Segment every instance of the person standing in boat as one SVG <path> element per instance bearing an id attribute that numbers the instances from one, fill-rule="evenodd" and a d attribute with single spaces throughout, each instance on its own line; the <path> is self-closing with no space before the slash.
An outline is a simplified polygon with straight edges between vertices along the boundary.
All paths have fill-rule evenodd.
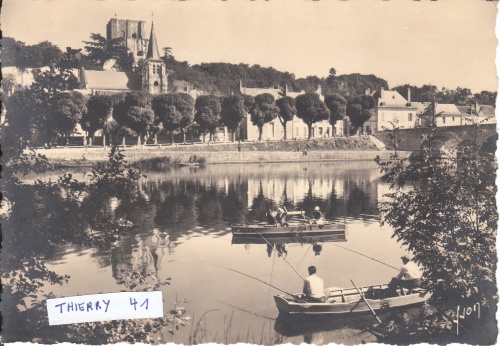
<path id="1" fill-rule="evenodd" d="M 415 262 L 411 261 L 408 255 L 404 255 L 401 257 L 403 264 L 399 273 L 396 277 L 392 278 L 391 282 L 389 284 L 389 291 L 396 292 L 398 287 L 409 289 L 417 288 L 421 286 L 421 281 L 422 273 L 420 268 Z"/>
<path id="2" fill-rule="evenodd" d="M 312 302 L 324 302 L 325 298 L 324 291 L 324 284 L 322 279 L 316 275 L 316 266 L 309 266 L 308 269 L 309 276 L 304 280 L 303 292 L 306 300 Z"/>

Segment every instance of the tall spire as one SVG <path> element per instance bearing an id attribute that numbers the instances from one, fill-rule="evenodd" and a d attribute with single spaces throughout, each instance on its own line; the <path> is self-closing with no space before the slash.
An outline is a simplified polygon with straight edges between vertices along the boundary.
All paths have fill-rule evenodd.
<path id="1" fill-rule="evenodd" d="M 154 25 L 152 21 L 150 38 L 149 40 L 147 53 L 146 58 L 147 59 L 160 60 L 160 56 L 158 47 L 155 34 L 154 31 Z"/>

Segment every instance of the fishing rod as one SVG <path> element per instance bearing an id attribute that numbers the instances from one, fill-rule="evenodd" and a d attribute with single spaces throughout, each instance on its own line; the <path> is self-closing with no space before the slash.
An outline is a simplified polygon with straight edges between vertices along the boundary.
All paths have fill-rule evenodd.
<path id="1" fill-rule="evenodd" d="M 388 264 L 374 258 L 368 256 L 361 253 L 345 247 L 335 244 L 334 245 L 336 246 L 352 252 L 368 258 L 375 261 L 385 265 L 399 271 L 400 269 Z"/>
<path id="2" fill-rule="evenodd" d="M 270 284 L 264 281 L 249 275 L 238 271 L 233 269 L 224 267 L 226 269 L 248 277 L 258 281 L 273 288 L 290 296 L 294 298 L 295 299 L 297 299 L 302 302 L 306 302 L 302 300 L 295 295 L 285 291 Z"/>
<path id="3" fill-rule="evenodd" d="M 302 280 L 305 280 L 295 268 L 287 261 L 285 257 L 282 257 L 283 259 L 294 271 Z M 256 228 L 254 228 L 256 233 L 270 246 L 274 248 L 272 244 L 270 244 L 268 240 L 259 232 L 258 232 Z M 233 205 L 233 207 L 243 218 L 247 223 L 248 225 L 249 223 L 249 222 L 241 212 L 239 212 Z"/>

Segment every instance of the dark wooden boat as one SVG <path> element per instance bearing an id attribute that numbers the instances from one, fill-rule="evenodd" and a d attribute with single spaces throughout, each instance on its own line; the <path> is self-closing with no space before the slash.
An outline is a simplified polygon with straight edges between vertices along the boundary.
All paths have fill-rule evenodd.
<path id="1" fill-rule="evenodd" d="M 314 223 L 298 222 L 289 221 L 287 226 L 280 226 L 270 225 L 266 223 L 261 223 L 249 225 L 237 224 L 231 226 L 233 235 L 255 237 L 255 236 L 260 237 L 259 234 L 268 237 L 272 236 L 291 237 L 303 237 L 319 235 L 336 234 L 341 234 L 345 233 L 345 225 L 337 223 L 325 223 L 322 225 L 318 225 Z"/>
<path id="2" fill-rule="evenodd" d="M 257 234 L 245 234 L 242 236 L 238 234 L 233 234 L 232 240 L 232 244 L 272 244 L 270 245 L 279 244 L 290 244 L 294 243 L 307 244 L 323 243 L 334 242 L 347 242 L 345 232 L 341 232 L 334 234 L 306 235 L 282 236 L 268 236 Z"/>
<path id="3" fill-rule="evenodd" d="M 179 163 L 179 166 L 196 167 L 199 167 L 200 164 L 196 162 L 192 162 L 194 163 Z"/>
<path id="4" fill-rule="evenodd" d="M 305 302 L 301 300 L 302 294 L 299 294 L 295 297 L 280 295 L 274 297 L 278 309 L 280 313 L 291 314 L 318 315 L 346 315 L 354 313 L 365 313 L 370 311 L 367 305 L 361 298 L 355 287 L 351 288 L 330 288 L 325 290 L 326 302 Z M 419 288 L 410 290 L 404 289 L 399 289 L 397 297 L 389 294 L 387 284 L 358 287 L 364 296 L 366 300 L 375 311 L 408 307 L 423 303 L 431 297 L 431 293 L 423 289 Z"/>

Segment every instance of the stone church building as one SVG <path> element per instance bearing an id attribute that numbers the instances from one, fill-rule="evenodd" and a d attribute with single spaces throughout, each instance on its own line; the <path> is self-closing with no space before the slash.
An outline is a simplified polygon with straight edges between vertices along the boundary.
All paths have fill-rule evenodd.
<path id="1" fill-rule="evenodd" d="M 79 91 L 85 94 L 110 94 L 135 90 L 141 90 L 146 91 L 153 95 L 167 92 L 168 87 L 166 66 L 160 55 L 154 29 L 154 23 L 152 23 L 149 39 L 144 38 L 146 21 L 122 20 L 114 19 L 110 20 L 107 25 L 107 38 L 110 39 L 120 37 L 124 37 L 124 41 L 127 48 L 132 52 L 134 59 L 135 72 L 120 72 L 113 69 L 113 61 L 109 61 L 104 64 L 103 70 L 88 70 L 81 68 L 79 72 L 80 87 Z M 139 60 L 144 59 L 142 65 L 142 70 L 138 72 Z"/>

